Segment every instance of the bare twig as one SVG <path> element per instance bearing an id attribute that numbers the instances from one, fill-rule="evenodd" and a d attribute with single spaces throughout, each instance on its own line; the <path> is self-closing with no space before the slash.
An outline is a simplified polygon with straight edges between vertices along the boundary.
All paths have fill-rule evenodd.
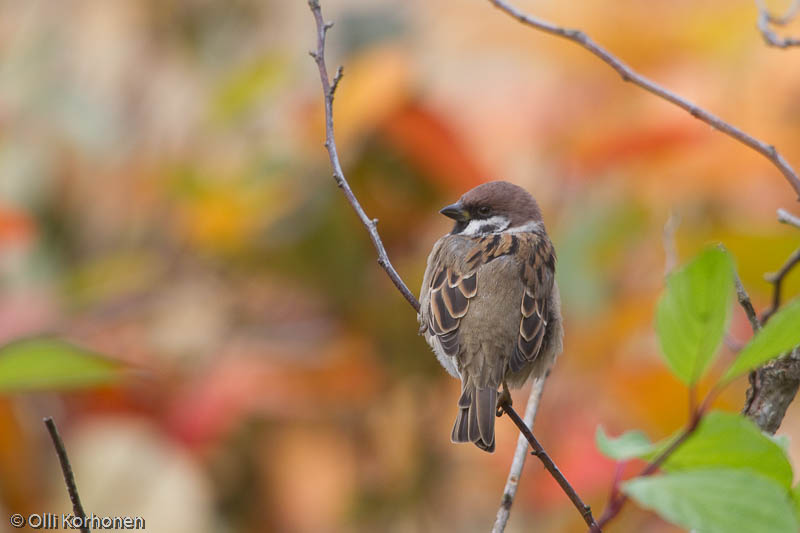
<path id="1" fill-rule="evenodd" d="M 73 472 L 66 451 L 65 447 L 54 422 L 51 417 L 47 417 L 43 421 L 49 433 L 58 457 L 66 486 L 72 503 L 74 516 L 81 518 L 82 527 L 80 529 L 82 533 L 90 533 L 90 529 L 86 524 L 86 515 L 80 500 Z"/>
<path id="2" fill-rule="evenodd" d="M 335 141 L 333 123 L 333 101 L 335 93 L 343 73 L 342 67 L 338 68 L 332 82 L 329 78 L 325 58 L 325 42 L 327 31 L 333 26 L 333 22 L 325 22 L 323 18 L 318 0 L 309 0 L 308 3 L 315 19 L 317 30 L 317 45 L 315 51 L 310 52 L 318 67 L 321 82 L 324 96 L 326 141 L 325 146 L 328 152 L 333 171 L 333 177 L 363 224 L 367 230 L 375 248 L 378 254 L 378 263 L 385 271 L 396 287 L 414 309 L 419 312 L 420 304 L 391 264 L 377 229 L 378 220 L 368 217 L 352 190 L 344 175 L 339 158 Z"/>
<path id="3" fill-rule="evenodd" d="M 762 431 L 774 434 L 780 426 L 787 410 L 800 388 L 800 349 L 796 349 L 788 356 L 779 358 L 749 373 L 750 386 L 747 391 L 742 413 L 752 419 Z M 763 322 L 769 319 L 780 304 L 780 281 L 774 286 L 773 306 L 765 312 L 761 321 L 757 317 L 749 296 L 736 273 L 737 296 L 750 321 L 754 334 L 758 332 Z M 789 259 L 779 273 L 784 277 L 793 264 L 797 264 L 797 259 L 792 259 L 800 253 L 799 249 Z"/>
<path id="4" fill-rule="evenodd" d="M 391 264 L 376 228 L 377 220 L 367 216 L 345 178 L 338 155 L 333 128 L 333 104 L 334 94 L 342 75 L 341 66 L 337 71 L 332 82 L 329 78 L 325 61 L 325 41 L 327 32 L 334 24 L 323 20 L 319 0 L 307 0 L 315 20 L 317 29 L 317 49 L 310 52 L 318 67 L 322 86 L 325 106 L 326 146 L 333 169 L 333 177 L 368 231 L 378 255 L 378 262 L 385 270 L 394 284 L 416 311 L 419 312 L 420 304 L 402 280 Z M 546 453 L 517 413 L 508 405 L 503 410 L 514 422 L 530 443 L 535 453 L 573 502 L 589 525 L 595 524 L 590 509 L 581 500 Z"/>
<path id="5" fill-rule="evenodd" d="M 528 454 L 529 444 L 525 435 L 520 433 L 501 502 L 493 528 L 491 533 L 503 533 L 510 515 L 510 510 L 516 494 L 522 470 Z M 544 378 L 535 380 L 531 387 L 530 393 L 524 417 L 525 426 L 532 428 L 543 390 Z"/>
<path id="6" fill-rule="evenodd" d="M 769 319 L 778 309 L 781 303 L 782 295 L 782 284 L 785 277 L 792 269 L 800 263 L 800 249 L 796 249 L 787 260 L 778 272 L 774 273 L 765 274 L 765 279 L 773 284 L 773 296 L 771 306 L 762 313 L 761 318 L 761 324 L 766 323 Z"/>
<path id="7" fill-rule="evenodd" d="M 779 222 L 795 226 L 795 227 L 800 228 L 800 217 L 794 216 L 784 209 L 778 209 L 777 214 L 778 220 Z"/>
<path id="8" fill-rule="evenodd" d="M 756 0 L 756 4 L 759 12 L 758 17 L 758 28 L 764 40 L 767 45 L 785 49 L 791 47 L 800 46 L 800 39 L 791 37 L 781 38 L 770 28 L 770 24 L 782 26 L 791 21 L 795 16 L 800 6 L 800 1 L 794 1 L 787 12 L 781 16 L 775 16 L 770 13 L 762 0 Z"/>
<path id="9" fill-rule="evenodd" d="M 736 286 L 737 300 L 747 316 L 754 334 L 760 330 L 761 324 L 750 298 L 743 284 L 737 271 L 734 269 L 734 278 Z M 750 385 L 747 391 L 744 406 L 741 412 L 746 415 L 752 407 L 753 403 L 760 393 L 761 388 L 760 385 L 761 381 L 759 375 L 759 370 L 754 370 L 749 373 L 748 378 Z"/>
<path id="10" fill-rule="evenodd" d="M 788 356 L 779 358 L 750 373 L 749 378 L 750 383 L 742 413 L 752 419 L 764 432 L 775 433 L 780 426 L 787 410 L 800 388 L 800 349 L 796 349 Z M 777 273 L 768 274 L 764 277 L 773 284 L 773 297 L 771 306 L 762 313 L 760 323 L 756 318 L 756 325 L 766 323 L 779 308 L 781 301 L 781 288 L 784 277 L 800 262 L 800 249 L 797 249 L 787 260 Z M 745 291 L 745 305 L 752 307 Z M 759 329 L 754 327 L 754 333 Z"/>
<path id="11" fill-rule="evenodd" d="M 755 333 L 760 329 L 761 324 L 747 292 L 739 276 L 738 272 L 734 271 L 734 279 L 736 287 L 737 299 L 740 305 L 743 309 L 751 325 L 753 332 Z"/>
<path id="12" fill-rule="evenodd" d="M 541 31 L 575 42 L 603 61 L 615 70 L 625 81 L 630 82 L 655 95 L 685 110 L 698 119 L 760 153 L 777 167 L 792 187 L 800 199 L 800 179 L 795 171 L 774 147 L 755 138 L 750 135 L 673 92 L 666 89 L 636 72 L 607 50 L 596 43 L 582 31 L 565 28 L 527 14 L 503 0 L 488 0 L 495 6 L 522 23 Z"/>
<path id="13" fill-rule="evenodd" d="M 600 531 L 589 506 L 584 503 L 571 485 L 566 479 L 533 434 L 530 429 L 511 406 L 506 402 L 500 406 L 502 413 L 506 414 L 514 423 L 525 437 L 533 450 L 531 454 L 536 456 L 570 499 L 585 521 L 592 528 L 598 528 L 594 531 Z"/>

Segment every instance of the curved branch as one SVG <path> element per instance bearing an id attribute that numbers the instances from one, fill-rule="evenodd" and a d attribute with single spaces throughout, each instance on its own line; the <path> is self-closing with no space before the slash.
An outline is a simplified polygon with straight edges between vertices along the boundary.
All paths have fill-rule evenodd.
<path id="1" fill-rule="evenodd" d="M 785 14 L 781 16 L 776 16 L 771 14 L 762 0 L 756 0 L 756 4 L 759 12 L 758 19 L 758 28 L 764 40 L 767 45 L 785 49 L 791 47 L 800 46 L 800 39 L 791 37 L 781 38 L 770 28 L 770 24 L 774 25 L 783 26 L 790 22 L 795 17 L 800 6 L 800 0 L 795 0 Z"/>
<path id="2" fill-rule="evenodd" d="M 333 22 L 325 22 L 323 18 L 318 0 L 309 0 L 308 3 L 316 22 L 317 34 L 317 42 L 316 51 L 310 52 L 318 67 L 324 98 L 326 139 L 325 144 L 333 170 L 333 177 L 337 184 L 342 190 L 346 198 L 367 230 L 375 248 L 378 254 L 378 263 L 385 271 L 396 287 L 414 309 L 419 312 L 420 304 L 416 298 L 403 281 L 391 263 L 389 259 L 377 229 L 378 220 L 368 217 L 352 190 L 344 175 L 339 158 L 335 141 L 333 123 L 333 103 L 335 92 L 342 77 L 343 71 L 341 65 L 337 70 L 332 81 L 329 78 L 325 58 L 325 43 L 327 31 L 333 26 Z"/>
<path id="3" fill-rule="evenodd" d="M 80 531 L 83 533 L 90 533 L 90 529 L 87 525 L 86 515 L 79 497 L 78 491 L 71 465 L 63 442 L 52 417 L 46 417 L 43 421 L 48 431 L 57 454 L 68 493 L 73 506 L 73 512 L 75 517 L 81 517 L 81 523 Z"/>
<path id="4" fill-rule="evenodd" d="M 618 73 L 624 81 L 630 82 L 655 95 L 687 111 L 694 117 L 744 144 L 761 154 L 777 167 L 792 187 L 800 199 L 800 179 L 795 171 L 774 147 L 759 140 L 673 92 L 666 89 L 636 72 L 607 50 L 596 43 L 582 31 L 562 27 L 526 14 L 503 0 L 489 0 L 493 5 L 524 24 L 544 32 L 575 42 L 606 63 Z"/>
<path id="5" fill-rule="evenodd" d="M 377 220 L 367 216 L 345 178 L 338 155 L 333 128 L 333 102 L 335 91 L 342 76 L 342 67 L 339 67 L 332 81 L 329 78 L 324 56 L 326 33 L 334 24 L 323 20 L 319 0 L 307 0 L 315 20 L 317 31 L 317 50 L 309 52 L 318 66 L 325 104 L 326 145 L 333 171 L 333 177 L 366 228 L 378 253 L 378 262 L 385 270 L 394 284 L 418 314 L 420 307 L 419 302 L 410 291 L 391 264 L 376 228 Z M 517 413 L 508 405 L 503 408 L 503 413 L 507 414 L 517 426 L 530 443 L 536 455 L 570 498 L 590 526 L 596 526 L 590 510 L 580 499 Z M 535 404 L 531 409 L 536 410 Z"/>
<path id="6" fill-rule="evenodd" d="M 762 0 L 756 0 L 757 6 L 767 14 L 768 21 L 772 24 L 783 26 L 791 22 L 795 17 L 800 9 L 800 0 L 794 0 L 785 13 L 780 16 L 776 16 L 770 13 L 764 4 Z"/>

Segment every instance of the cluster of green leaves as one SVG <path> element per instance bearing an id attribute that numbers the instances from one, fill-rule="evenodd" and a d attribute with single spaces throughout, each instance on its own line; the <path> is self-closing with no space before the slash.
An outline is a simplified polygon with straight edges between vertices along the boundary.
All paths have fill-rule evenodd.
<path id="1" fill-rule="evenodd" d="M 714 411 L 705 414 L 689 437 L 662 463 L 660 475 L 633 478 L 622 485 L 621 490 L 642 506 L 656 512 L 666 520 L 683 527 L 705 533 L 797 532 L 800 528 L 800 486 L 792 488 L 793 473 L 787 455 L 785 442 L 763 433 L 753 422 L 739 414 Z M 688 386 L 692 386 L 705 375 L 714 360 L 728 323 L 733 287 L 733 267 L 730 255 L 718 248 L 709 248 L 683 268 L 670 275 L 657 309 L 656 328 L 663 355 L 671 371 Z M 800 299 L 784 307 L 754 336 L 720 377 L 717 386 L 724 386 L 734 379 L 800 345 Z M 680 436 L 681 432 L 654 444 L 640 431 L 631 431 L 612 439 L 599 426 L 596 439 L 598 450 L 617 461 L 638 458 L 650 461 L 658 457 Z"/>
<path id="2" fill-rule="evenodd" d="M 10 343 L 0 348 L 0 392 L 12 392 L 85 388 L 113 383 L 121 378 L 123 365 L 117 362 L 60 340 L 48 338 L 31 338 Z"/>

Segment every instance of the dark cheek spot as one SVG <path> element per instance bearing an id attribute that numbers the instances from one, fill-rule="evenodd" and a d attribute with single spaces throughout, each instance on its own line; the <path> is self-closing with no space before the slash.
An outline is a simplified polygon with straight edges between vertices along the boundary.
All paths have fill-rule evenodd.
<path id="1" fill-rule="evenodd" d="M 482 225 L 480 229 L 481 233 L 492 233 L 498 231 L 500 227 L 498 225 L 494 224 L 485 224 L 487 225 Z"/>
<path id="2" fill-rule="evenodd" d="M 466 229 L 467 223 L 467 222 L 462 221 L 460 222 L 456 222 L 451 232 L 452 235 L 460 234 L 462 232 Z"/>

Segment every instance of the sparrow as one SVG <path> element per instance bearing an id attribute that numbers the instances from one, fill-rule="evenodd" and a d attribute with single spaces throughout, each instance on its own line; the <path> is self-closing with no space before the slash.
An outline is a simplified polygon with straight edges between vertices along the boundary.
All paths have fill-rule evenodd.
<path id="1" fill-rule="evenodd" d="M 458 411 L 451 437 L 452 442 L 471 442 L 483 450 L 493 452 L 495 448 L 494 426 L 499 407 L 510 404 L 509 387 L 520 387 L 530 378 L 543 377 L 562 350 L 563 334 L 559 292 L 555 277 L 556 252 L 546 232 L 538 204 L 525 189 L 504 181 L 484 183 L 468 191 L 455 203 L 442 208 L 440 213 L 455 220 L 452 231 L 438 240 L 429 255 L 420 293 L 420 330 L 441 364 L 451 375 L 461 380 L 461 393 L 458 403 Z"/>

